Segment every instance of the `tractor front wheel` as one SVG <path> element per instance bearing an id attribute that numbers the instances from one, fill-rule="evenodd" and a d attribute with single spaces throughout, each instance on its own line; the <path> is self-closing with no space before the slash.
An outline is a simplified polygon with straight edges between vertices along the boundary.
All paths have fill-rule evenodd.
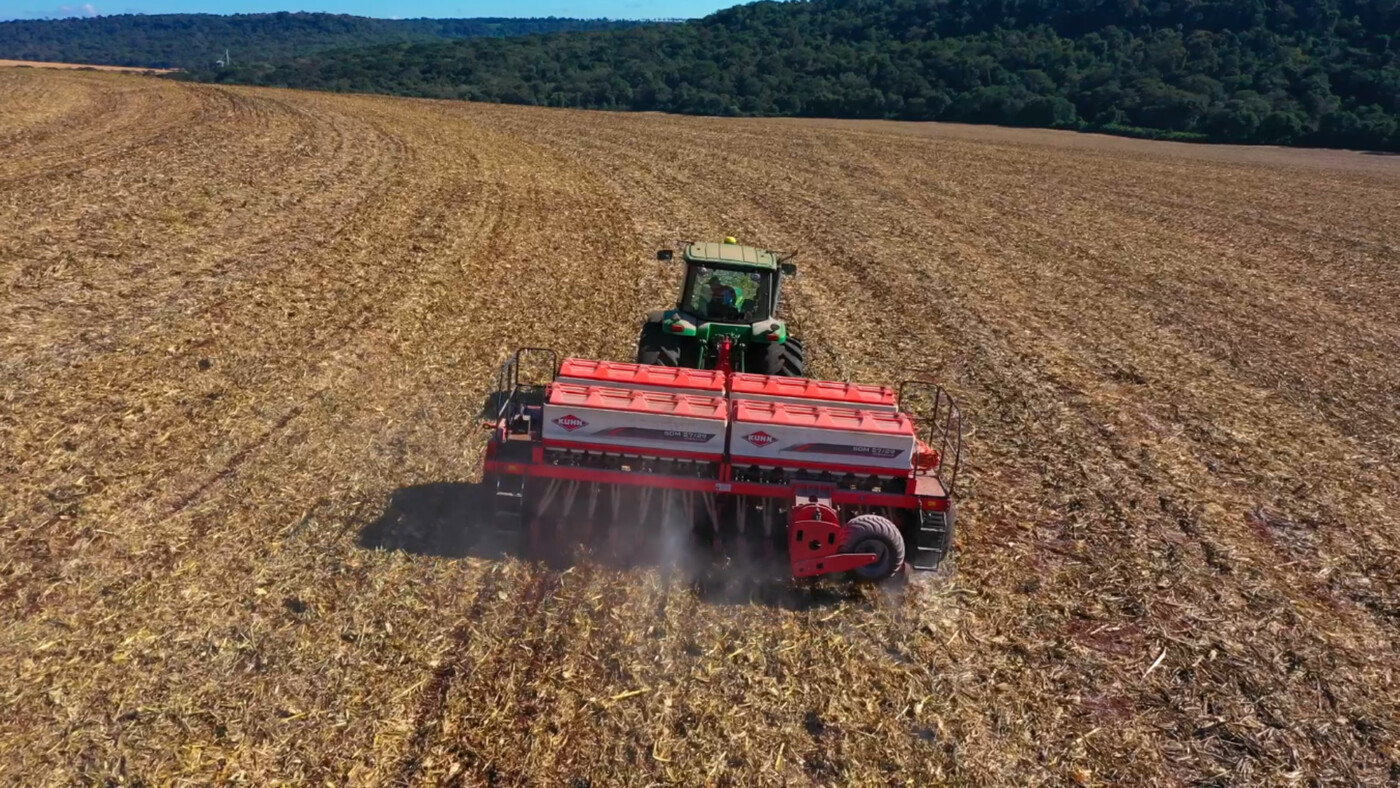
<path id="1" fill-rule="evenodd" d="M 852 570 L 857 579 L 866 582 L 879 582 L 896 574 L 905 562 L 905 543 L 896 525 L 890 519 L 874 514 L 864 514 L 853 518 L 846 523 L 847 535 L 842 548 L 842 553 L 873 553 L 878 557 L 875 563 Z"/>

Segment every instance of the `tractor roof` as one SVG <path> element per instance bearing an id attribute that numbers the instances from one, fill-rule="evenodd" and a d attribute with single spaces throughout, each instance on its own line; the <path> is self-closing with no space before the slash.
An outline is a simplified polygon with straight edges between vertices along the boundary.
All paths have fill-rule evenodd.
<path id="1" fill-rule="evenodd" d="M 694 262 L 774 270 L 778 264 L 778 256 L 769 251 L 746 245 L 703 242 L 688 244 L 683 251 L 684 260 Z"/>

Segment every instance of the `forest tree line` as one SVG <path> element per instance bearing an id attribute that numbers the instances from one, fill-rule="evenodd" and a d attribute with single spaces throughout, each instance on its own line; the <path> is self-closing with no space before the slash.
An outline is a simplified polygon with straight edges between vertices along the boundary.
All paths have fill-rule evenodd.
<path id="1" fill-rule="evenodd" d="M 740 116 L 764 115 L 935 120 L 1104 131 L 1169 139 L 1400 150 L 1400 0 L 812 0 L 743 4 L 694 21 L 557 32 L 498 27 L 466 40 L 403 40 L 258 59 L 235 58 L 231 69 L 203 63 L 178 76 L 185 79 L 567 107 Z M 459 23 L 502 24 L 511 20 L 455 20 Z M 567 20 L 514 20 L 518 23 L 574 23 Z M 428 27 L 453 20 L 409 20 Z"/>
<path id="2" fill-rule="evenodd" d="M 23 20 L 0 22 L 0 58 L 9 59 L 160 68 L 194 68 L 211 66 L 228 52 L 233 63 L 271 63 L 334 48 L 348 48 L 397 43 L 421 42 L 627 27 L 636 22 L 550 18 L 492 18 L 388 20 L 326 13 L 268 13 L 228 15 L 200 14 L 123 15 L 47 20 Z"/>

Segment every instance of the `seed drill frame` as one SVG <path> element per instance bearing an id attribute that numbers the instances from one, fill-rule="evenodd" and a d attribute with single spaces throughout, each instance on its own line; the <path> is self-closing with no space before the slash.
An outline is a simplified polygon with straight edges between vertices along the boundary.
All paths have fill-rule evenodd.
<path id="1" fill-rule="evenodd" d="M 747 543 L 769 554 L 785 551 L 793 578 L 848 573 L 856 580 L 880 581 L 906 569 L 935 570 L 951 549 L 956 512 L 953 496 L 962 454 L 961 416 L 952 398 L 935 383 L 913 380 L 891 388 L 732 372 L 724 345 L 718 370 L 701 370 L 559 357 L 551 348 L 520 348 L 502 365 L 486 416 L 491 433 L 483 471 L 498 528 L 526 534 L 534 543 L 588 539 L 601 527 L 613 528 L 613 538 L 680 520 L 701 540 L 727 550 L 733 543 Z"/>

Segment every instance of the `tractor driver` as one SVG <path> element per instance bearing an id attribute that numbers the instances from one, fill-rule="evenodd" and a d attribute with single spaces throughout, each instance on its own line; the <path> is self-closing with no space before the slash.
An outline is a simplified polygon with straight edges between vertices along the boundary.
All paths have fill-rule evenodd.
<path id="1" fill-rule="evenodd" d="M 717 317 L 723 315 L 736 315 L 740 312 L 743 302 L 743 296 L 737 289 L 723 283 L 718 276 L 712 274 L 706 283 L 710 293 L 708 308 L 709 314 Z"/>

